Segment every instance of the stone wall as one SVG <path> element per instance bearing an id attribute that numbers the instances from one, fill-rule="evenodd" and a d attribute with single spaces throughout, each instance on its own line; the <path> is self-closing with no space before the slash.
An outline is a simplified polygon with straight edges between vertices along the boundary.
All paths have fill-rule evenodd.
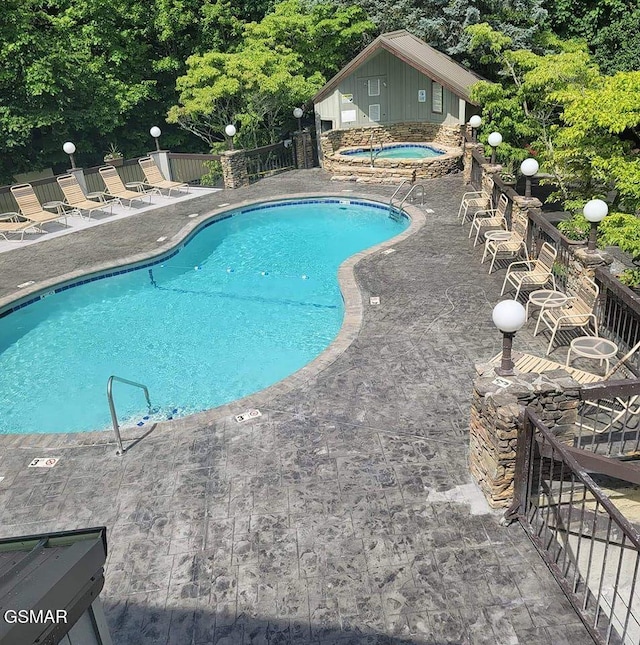
<path id="1" fill-rule="evenodd" d="M 417 143 L 431 142 L 451 147 L 461 146 L 462 140 L 462 126 L 453 124 L 441 124 L 422 122 L 409 122 L 393 124 L 354 128 L 330 130 L 321 134 L 321 148 L 325 157 L 345 147 L 370 146 L 373 135 L 373 144 L 402 142 Z"/>
<path id="2" fill-rule="evenodd" d="M 554 427 L 575 424 L 577 417 L 579 384 L 561 369 L 543 374 L 521 374 L 505 377 L 511 384 L 507 387 L 500 387 L 494 383 L 496 376 L 492 365 L 478 365 L 479 375 L 474 383 L 470 422 L 470 443 L 469 468 L 492 508 L 507 507 L 513 498 L 518 430 L 522 423 L 524 407 L 531 406 L 547 426 Z"/>
<path id="3" fill-rule="evenodd" d="M 293 136 L 295 155 L 296 169 L 305 169 L 314 167 L 313 149 L 313 144 L 311 135 L 308 129 L 300 131 L 296 131 Z"/>
<path id="4" fill-rule="evenodd" d="M 231 150 L 222 153 L 220 159 L 222 167 L 223 179 L 225 188 L 229 188 L 234 189 L 249 185 L 249 180 L 248 176 L 245 152 L 244 150 Z"/>
<path id="5" fill-rule="evenodd" d="M 444 155 L 422 159 L 394 159 L 378 158 L 374 160 L 374 168 L 370 164 L 370 159 L 353 157 L 336 154 L 325 156 L 324 165 L 325 170 L 333 175 L 335 180 L 352 180 L 360 182 L 369 182 L 398 184 L 404 179 L 416 180 L 436 178 L 460 171 L 462 152 L 460 148 L 448 148 Z"/>

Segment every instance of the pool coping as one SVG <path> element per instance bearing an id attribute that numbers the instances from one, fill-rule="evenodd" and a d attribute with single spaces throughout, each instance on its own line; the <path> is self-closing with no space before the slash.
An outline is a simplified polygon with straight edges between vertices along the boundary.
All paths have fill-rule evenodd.
<path id="1" fill-rule="evenodd" d="M 154 422 L 141 427 L 121 427 L 123 442 L 130 442 L 151 431 L 192 430 L 214 422 L 267 404 L 268 400 L 275 396 L 287 393 L 319 374 L 341 356 L 357 337 L 361 327 L 364 313 L 362 294 L 356 279 L 355 267 L 363 259 L 398 244 L 421 229 L 426 222 L 426 215 L 414 205 L 405 204 L 402 209 L 409 217 L 409 227 L 390 239 L 350 256 L 338 268 L 338 281 L 345 307 L 343 322 L 337 335 L 327 348 L 300 369 L 281 380 L 263 389 L 230 402 L 201 412 L 169 420 Z M 262 203 L 286 200 L 330 198 L 388 204 L 370 196 L 353 193 L 346 195 L 313 192 L 309 193 L 295 193 L 263 199 L 253 199 L 245 200 L 206 212 L 193 218 L 166 242 L 154 250 L 123 257 L 115 261 L 104 262 L 81 270 L 77 270 L 36 284 L 0 299 L 0 310 L 16 302 L 22 301 L 41 291 L 94 274 L 133 264 L 143 263 L 171 252 L 205 222 L 227 213 Z M 7 439 L 15 438 L 15 443 L 37 444 L 46 442 L 47 447 L 55 448 L 58 443 L 66 447 L 116 443 L 112 428 L 94 431 L 61 433 L 2 434 Z"/>

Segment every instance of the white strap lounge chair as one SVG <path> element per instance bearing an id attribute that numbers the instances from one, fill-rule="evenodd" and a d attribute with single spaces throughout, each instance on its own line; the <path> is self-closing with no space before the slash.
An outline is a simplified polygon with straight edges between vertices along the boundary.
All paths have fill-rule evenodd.
<path id="1" fill-rule="evenodd" d="M 150 195 L 147 193 L 141 193 L 127 189 L 123 183 L 115 167 L 108 165 L 99 168 L 99 172 L 105 184 L 107 190 L 107 194 L 117 199 L 121 204 L 123 200 L 129 202 L 129 208 L 133 201 L 143 201 L 148 198 L 150 204 Z"/>
<path id="2" fill-rule="evenodd" d="M 599 293 L 599 289 L 595 282 L 583 276 L 577 283 L 576 287 L 571 296 L 567 305 L 556 308 L 543 308 L 539 316 L 534 333 L 537 334 L 540 324 L 544 323 L 552 333 L 547 351 L 547 356 L 551 351 L 554 340 L 558 331 L 562 329 L 585 328 L 592 322 L 596 337 L 598 333 L 598 323 L 594 311 Z"/>
<path id="3" fill-rule="evenodd" d="M 495 263 L 499 255 L 501 259 L 510 258 L 516 259 L 522 252 L 526 258 L 528 254 L 526 243 L 526 238 L 528 226 L 528 221 L 526 217 L 519 215 L 513 218 L 511 236 L 508 240 L 490 239 L 486 239 L 485 248 L 482 260 L 483 264 L 487 256 L 491 256 L 492 260 L 489 269 L 489 275 L 492 271 Z"/>
<path id="4" fill-rule="evenodd" d="M 469 234 L 469 238 L 476 232 L 474 243 L 476 247 L 480 236 L 483 231 L 489 228 L 502 228 L 506 230 L 508 228 L 506 218 L 506 214 L 509 202 L 506 195 L 503 192 L 500 196 L 497 207 L 493 209 L 478 210 L 474 213 Z"/>
<path id="5" fill-rule="evenodd" d="M 555 248 L 546 242 L 542 245 L 537 259 L 515 262 L 509 265 L 503 284 L 501 295 L 503 295 L 508 285 L 516 288 L 516 292 L 514 298 L 517 299 L 522 288 L 543 288 L 550 280 L 556 290 L 555 278 L 552 272 L 554 262 L 557 256 L 557 252 Z"/>
<path id="6" fill-rule="evenodd" d="M 35 224 L 42 231 L 41 225 L 49 222 L 63 220 L 66 227 L 67 212 L 64 209 L 60 212 L 52 213 L 43 209 L 31 185 L 29 184 L 22 184 L 20 185 L 12 186 L 10 190 L 14 197 L 19 208 L 21 215 Z"/>
<path id="7" fill-rule="evenodd" d="M 461 219 L 461 224 L 465 223 L 470 208 L 473 213 L 475 209 L 486 209 L 491 208 L 491 194 L 483 190 L 481 191 L 472 191 L 464 193 L 459 209 L 458 218 Z"/>
<path id="8" fill-rule="evenodd" d="M 57 181 L 65 197 L 66 202 L 72 210 L 77 211 L 81 217 L 84 210 L 88 215 L 88 219 L 91 219 L 91 212 L 98 210 L 108 210 L 112 212 L 113 200 L 107 202 L 103 202 L 87 199 L 79 183 L 74 175 L 69 174 L 57 177 Z"/>
<path id="9" fill-rule="evenodd" d="M 15 235 L 20 234 L 19 241 L 23 241 L 25 232 L 30 229 L 38 230 L 38 225 L 29 220 L 21 220 L 16 212 L 12 217 L 5 216 L 0 222 L 0 237 L 4 238 L 7 241 L 14 241 L 18 238 L 9 238 L 8 235 Z"/>
<path id="10" fill-rule="evenodd" d="M 170 196 L 172 190 L 179 190 L 184 189 L 188 192 L 189 187 L 187 183 L 173 181 L 165 179 L 152 157 L 146 157 L 138 159 L 138 162 L 144 173 L 146 180 L 146 184 L 150 187 L 157 190 L 168 190 Z"/>

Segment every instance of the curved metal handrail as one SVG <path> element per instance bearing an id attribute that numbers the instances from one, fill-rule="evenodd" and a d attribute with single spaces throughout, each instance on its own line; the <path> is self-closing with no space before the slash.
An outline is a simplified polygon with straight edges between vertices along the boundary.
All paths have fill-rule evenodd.
<path id="1" fill-rule="evenodd" d="M 107 395 L 117 446 L 116 454 L 120 456 L 124 454 L 125 451 L 123 447 L 120 432 L 113 396 L 112 388 L 114 380 L 124 384 L 140 388 L 144 391 L 149 411 L 150 413 L 152 407 L 150 398 L 148 388 L 143 384 L 113 375 L 109 377 L 107 384 Z"/>
<path id="2" fill-rule="evenodd" d="M 401 208 L 405 202 L 413 193 L 417 188 L 421 188 L 421 204 L 424 205 L 424 198 L 425 186 L 422 184 L 414 184 L 398 205 L 398 208 Z"/>

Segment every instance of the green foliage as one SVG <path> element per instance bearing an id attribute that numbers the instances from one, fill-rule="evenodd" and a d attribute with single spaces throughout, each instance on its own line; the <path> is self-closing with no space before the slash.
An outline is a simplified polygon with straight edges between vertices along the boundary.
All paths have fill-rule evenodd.
<path id="1" fill-rule="evenodd" d="M 612 74 L 618 71 L 631 71 L 640 69 L 640 7 L 636 0 L 556 0 L 547 3 L 551 27 L 560 37 L 571 38 L 578 37 L 584 39 L 598 64 L 604 73 Z"/>
<path id="2" fill-rule="evenodd" d="M 238 125 L 237 145 L 253 147 L 276 141 L 290 117 L 292 109 L 307 102 L 327 80 L 324 73 L 331 74 L 344 64 L 354 50 L 359 48 L 365 35 L 373 28 L 356 6 L 344 10 L 317 4 L 307 13 L 299 0 L 284 0 L 259 23 L 246 24 L 242 40 L 233 52 L 223 53 L 210 51 L 187 58 L 187 73 L 178 79 L 179 103 L 169 110 L 168 120 L 195 134 L 210 146 L 220 138 L 225 126 L 230 123 Z"/>
<path id="3" fill-rule="evenodd" d="M 635 258 L 640 257 L 640 219 L 635 216 L 630 214 L 617 212 L 609 214 L 599 225 L 599 232 L 602 245 L 615 245 Z"/>
<path id="4" fill-rule="evenodd" d="M 207 172 L 200 178 L 200 185 L 205 186 L 217 186 L 223 175 L 221 162 L 217 160 L 204 161 L 204 165 L 207 169 Z"/>
<path id="5" fill-rule="evenodd" d="M 513 0 L 509 2 L 497 2 L 493 0 L 401 0 L 394 2 L 381 2 L 377 0 L 361 0 L 359 4 L 375 24 L 379 32 L 386 32 L 404 28 L 434 46 L 486 75 L 491 75 L 491 68 L 469 54 L 470 35 L 467 30 L 469 26 L 486 23 L 510 39 L 514 48 L 526 48 L 539 49 L 539 44 L 547 27 L 547 11 L 542 0 Z M 353 4 L 348 0 L 332 0 L 334 4 L 345 7 Z"/>
<path id="6" fill-rule="evenodd" d="M 571 218 L 562 221 L 557 224 L 558 230 L 571 240 L 578 241 L 586 240 L 588 238 L 590 230 L 590 224 L 586 219 L 582 213 L 576 213 Z"/>
<path id="7" fill-rule="evenodd" d="M 626 269 L 617 276 L 620 283 L 631 288 L 635 288 L 640 287 L 640 269 Z"/>

